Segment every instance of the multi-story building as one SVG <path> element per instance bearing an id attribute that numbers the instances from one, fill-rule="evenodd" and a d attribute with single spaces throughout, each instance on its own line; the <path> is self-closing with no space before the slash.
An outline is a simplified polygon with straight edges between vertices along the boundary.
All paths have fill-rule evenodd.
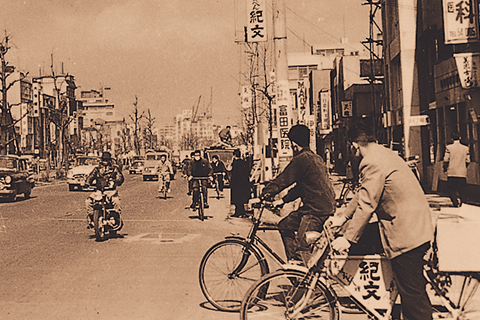
<path id="1" fill-rule="evenodd" d="M 468 168 L 467 181 L 469 190 L 480 190 L 480 122 L 478 116 L 480 112 L 480 76 L 478 69 L 480 62 L 480 35 L 478 23 L 478 1 L 465 1 L 451 2 L 446 0 L 441 2 L 430 0 L 397 0 L 383 2 L 382 15 L 387 93 L 387 110 L 390 120 L 388 127 L 393 140 L 402 146 L 402 153 L 406 156 L 419 155 L 422 166 L 421 175 L 424 188 L 428 190 L 440 190 L 444 187 L 446 179 L 442 166 L 446 144 L 450 143 L 450 133 L 457 131 L 462 135 L 462 142 L 470 147 L 471 163 Z"/>
<path id="2" fill-rule="evenodd" d="M 24 72 L 15 71 L 10 75 L 13 85 L 8 91 L 7 99 L 9 104 L 11 107 L 11 113 L 15 123 L 15 131 L 17 135 L 17 144 L 23 154 L 34 154 L 35 150 L 34 139 L 34 119 L 32 111 L 33 107 L 33 95 L 31 78 L 26 78 Z"/>
<path id="3" fill-rule="evenodd" d="M 95 122 L 98 118 L 104 121 L 109 121 L 116 120 L 115 115 L 115 106 L 111 99 L 111 88 L 107 87 L 102 87 L 99 91 L 95 90 L 86 91 L 82 91 L 79 99 L 78 100 L 82 103 L 81 110 L 79 110 L 79 117 L 83 118 L 83 127 L 88 127 L 95 126 Z"/>
<path id="4" fill-rule="evenodd" d="M 35 129 L 35 133 L 39 133 L 43 138 L 39 139 L 35 139 L 40 153 L 41 157 L 49 157 L 51 164 L 58 166 L 60 161 L 66 160 L 69 153 L 76 151 L 72 150 L 72 141 L 78 141 L 78 128 L 76 128 L 77 121 L 74 121 L 77 111 L 77 103 L 75 93 L 76 86 L 74 76 L 66 74 L 61 74 L 54 76 L 44 76 L 33 78 L 32 82 L 33 86 L 33 115 L 38 119 L 35 123 L 39 124 L 39 130 Z"/>
<path id="5" fill-rule="evenodd" d="M 214 124 L 213 117 L 209 114 L 202 114 L 198 115 L 191 110 L 183 110 L 182 114 L 178 114 L 175 119 L 176 137 L 176 143 L 179 147 L 179 149 L 186 149 L 206 147 L 217 140 L 214 133 Z"/>

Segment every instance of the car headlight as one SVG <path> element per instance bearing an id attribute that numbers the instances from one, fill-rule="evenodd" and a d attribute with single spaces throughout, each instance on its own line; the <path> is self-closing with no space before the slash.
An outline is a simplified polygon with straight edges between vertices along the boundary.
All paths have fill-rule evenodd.
<path id="1" fill-rule="evenodd" d="M 69 179 L 73 178 L 73 174 L 74 175 L 72 170 L 68 170 L 67 174 L 67 178 L 71 178 Z"/>
<path id="2" fill-rule="evenodd" d="M 6 184 L 7 182 L 7 184 L 11 183 L 12 179 L 11 176 L 5 176 L 4 180 Z"/>

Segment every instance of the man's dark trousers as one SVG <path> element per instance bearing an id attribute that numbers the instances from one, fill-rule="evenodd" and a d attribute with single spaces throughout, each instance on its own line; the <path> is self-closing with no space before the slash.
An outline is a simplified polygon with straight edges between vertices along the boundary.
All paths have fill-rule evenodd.
<path id="1" fill-rule="evenodd" d="M 392 269 L 394 274 L 401 299 L 401 308 L 405 320 L 428 320 L 432 319 L 432 307 L 428 296 L 425 290 L 426 280 L 423 274 L 423 266 L 425 262 L 423 258 L 430 246 L 429 242 L 422 245 L 410 251 L 404 253 L 396 257 L 391 260 Z"/>

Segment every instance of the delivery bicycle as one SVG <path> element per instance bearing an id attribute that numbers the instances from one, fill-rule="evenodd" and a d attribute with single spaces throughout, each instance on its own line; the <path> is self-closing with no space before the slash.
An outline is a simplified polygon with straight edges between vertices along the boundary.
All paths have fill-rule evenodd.
<path id="1" fill-rule="evenodd" d="M 398 292 L 389 260 L 380 254 L 353 256 L 335 254 L 331 248 L 332 231 L 324 227 L 323 233 L 319 233 L 312 245 L 313 250 L 306 267 L 298 266 L 287 266 L 283 269 L 265 275 L 250 287 L 243 300 L 240 311 L 240 319 L 321 319 L 336 320 L 341 318 L 341 309 L 336 293 L 332 288 L 332 282 L 336 283 L 350 295 L 350 299 L 371 319 L 384 320 L 391 319 L 392 311 Z M 433 293 L 432 298 L 433 319 L 480 319 L 480 292 L 477 290 L 480 282 L 480 274 L 476 272 L 440 272 L 432 259 L 425 267 L 425 277 Z"/>

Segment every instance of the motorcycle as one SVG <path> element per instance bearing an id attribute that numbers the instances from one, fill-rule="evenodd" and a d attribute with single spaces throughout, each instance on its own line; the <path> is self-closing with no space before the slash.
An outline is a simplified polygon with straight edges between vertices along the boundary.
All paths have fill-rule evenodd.
<path id="1" fill-rule="evenodd" d="M 107 195 L 105 191 L 114 189 L 114 182 L 99 178 L 96 182 L 96 189 L 93 196 L 93 221 L 96 241 L 102 241 L 106 239 L 107 231 L 110 237 L 116 236 L 117 231 L 121 230 L 124 224 L 120 213 L 115 211 L 111 204 L 107 200 Z"/>

